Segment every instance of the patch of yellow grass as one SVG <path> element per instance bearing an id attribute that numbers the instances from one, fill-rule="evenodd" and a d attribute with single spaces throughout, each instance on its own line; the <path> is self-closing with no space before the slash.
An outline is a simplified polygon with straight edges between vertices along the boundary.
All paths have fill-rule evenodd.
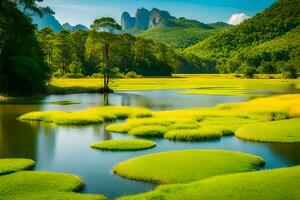
<path id="1" fill-rule="evenodd" d="M 112 121 L 118 119 L 123 119 L 131 117 L 139 118 L 150 117 L 152 116 L 152 112 L 150 110 L 143 108 L 139 108 L 123 106 L 103 106 L 105 107 L 100 107 L 89 109 L 76 111 L 72 112 L 54 111 L 47 111 L 33 112 L 25 114 L 18 118 L 19 120 L 30 121 L 36 121 L 51 122 L 57 124 L 72 124 L 76 125 L 102 123 L 105 121 Z"/>
<path id="2" fill-rule="evenodd" d="M 119 125 L 113 125 L 107 128 L 113 132 L 132 133 L 136 131 L 139 136 L 163 136 L 167 139 L 174 140 L 195 141 L 213 139 L 219 138 L 225 135 L 233 135 L 236 130 L 243 125 L 254 124 L 265 121 L 273 121 L 291 118 L 300 116 L 300 94 L 295 94 L 293 95 L 285 95 L 256 99 L 251 101 L 240 103 L 221 104 L 215 107 L 209 108 L 200 108 L 181 110 L 161 111 L 153 112 L 153 118 L 139 119 L 129 119 L 127 123 Z M 149 132 L 155 132 L 156 130 L 160 134 L 146 134 Z M 135 131 L 131 131 L 133 128 Z"/>

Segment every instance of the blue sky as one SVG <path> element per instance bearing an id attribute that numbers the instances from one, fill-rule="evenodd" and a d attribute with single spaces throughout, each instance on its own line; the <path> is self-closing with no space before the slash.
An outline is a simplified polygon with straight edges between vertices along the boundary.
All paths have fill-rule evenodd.
<path id="1" fill-rule="evenodd" d="M 120 17 L 123 11 L 127 11 L 132 15 L 134 15 L 137 8 L 144 7 L 148 9 L 155 7 L 159 9 L 168 10 L 173 15 L 177 17 L 183 16 L 187 18 L 194 19 L 207 23 L 219 21 L 227 22 L 232 15 L 236 13 L 244 13 L 249 16 L 252 16 L 273 4 L 277 0 L 44 0 L 43 4 L 51 7 L 56 13 L 56 18 L 62 23 L 68 22 L 73 25 L 80 23 L 89 26 L 95 18 L 106 16 L 112 17 L 119 21 L 120 21 Z"/>

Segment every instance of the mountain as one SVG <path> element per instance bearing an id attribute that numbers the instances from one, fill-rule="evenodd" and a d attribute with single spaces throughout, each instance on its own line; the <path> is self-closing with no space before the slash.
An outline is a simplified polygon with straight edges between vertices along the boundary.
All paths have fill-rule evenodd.
<path id="1" fill-rule="evenodd" d="M 253 67 L 257 69 L 267 62 L 271 63 L 278 72 L 282 70 L 282 63 L 291 63 L 296 56 L 291 55 L 293 51 L 294 45 L 289 45 L 286 43 L 292 43 L 292 40 L 286 41 L 285 44 L 291 47 L 289 50 L 276 55 L 268 54 L 262 51 L 261 54 L 257 54 L 257 49 L 266 48 L 272 50 L 272 48 L 278 47 L 279 42 L 275 42 L 279 37 L 283 36 L 300 25 L 300 7 L 299 0 L 279 0 L 269 8 L 246 21 L 232 28 L 221 31 L 201 41 L 193 46 L 186 49 L 185 53 L 190 55 L 193 54 L 203 61 L 201 65 L 206 65 L 210 63 L 212 67 L 216 67 L 221 72 L 233 72 L 245 66 Z M 300 52 L 296 52 L 299 56 Z"/>
<path id="2" fill-rule="evenodd" d="M 52 14 L 44 13 L 42 18 L 38 17 L 40 16 L 34 15 L 32 17 L 32 22 L 37 25 L 38 30 L 40 30 L 46 27 L 50 27 L 54 32 L 58 32 L 64 29 L 67 30 L 71 32 L 78 30 L 87 30 L 89 29 L 85 26 L 80 24 L 73 26 L 72 26 L 68 23 L 66 23 L 62 25 L 59 22 Z"/>
<path id="3" fill-rule="evenodd" d="M 196 20 L 187 19 L 183 17 L 177 18 L 171 15 L 169 12 L 155 8 L 150 11 L 144 8 L 141 8 L 136 11 L 135 17 L 130 16 L 129 12 L 124 12 L 121 17 L 121 21 L 123 32 L 150 39 L 156 42 L 162 43 L 168 46 L 175 48 L 185 48 L 194 44 L 204 39 L 214 33 L 218 30 L 227 27 L 231 26 L 225 23 L 224 23 L 213 26 L 206 24 L 200 22 Z"/>
<path id="4" fill-rule="evenodd" d="M 68 23 L 66 23 L 62 25 L 62 28 L 65 30 L 72 32 L 79 30 L 87 30 L 89 29 L 85 26 L 80 24 L 78 24 L 74 26 L 73 26 Z"/>
<path id="5" fill-rule="evenodd" d="M 144 8 L 141 8 L 136 11 L 135 17 L 131 17 L 129 13 L 128 12 L 124 12 L 121 17 L 121 21 L 122 27 L 124 31 L 127 31 L 131 29 L 140 30 L 145 30 L 154 28 L 160 26 L 170 27 L 191 28 L 191 27 L 196 28 L 213 29 L 214 27 L 205 24 L 198 21 L 194 20 L 187 19 L 183 17 L 177 19 L 176 17 L 172 16 L 169 12 L 155 8 L 154 8 L 150 11 Z"/>
<path id="6" fill-rule="evenodd" d="M 63 29 L 61 24 L 59 22 L 53 15 L 46 13 L 44 13 L 42 18 L 38 17 L 40 16 L 34 15 L 32 16 L 33 24 L 36 24 L 38 29 L 39 30 L 40 30 L 46 27 L 50 27 L 54 32 L 58 32 Z"/>

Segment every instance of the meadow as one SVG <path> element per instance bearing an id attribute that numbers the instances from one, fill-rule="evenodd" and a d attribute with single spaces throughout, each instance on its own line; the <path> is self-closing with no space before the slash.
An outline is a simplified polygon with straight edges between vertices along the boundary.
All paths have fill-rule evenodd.
<path id="1" fill-rule="evenodd" d="M 195 95 L 246 96 L 248 101 L 233 103 L 222 103 L 212 107 L 208 107 L 157 111 L 141 107 L 127 106 L 100 106 L 83 109 L 67 110 L 52 110 L 28 112 L 18 117 L 19 122 L 44 123 L 50 123 L 60 127 L 92 126 L 105 124 L 104 129 L 116 138 L 90 143 L 85 147 L 95 151 L 113 154 L 123 154 L 142 151 L 139 156 L 123 160 L 114 165 L 110 170 L 124 179 L 133 180 L 160 185 L 152 191 L 136 195 L 120 197 L 121 200 L 132 199 L 202 199 L 209 200 L 230 198 L 235 200 L 250 199 L 298 199 L 300 195 L 297 189 L 300 181 L 299 172 L 299 166 L 270 170 L 262 170 L 266 162 L 264 158 L 256 155 L 237 151 L 221 150 L 206 150 L 202 149 L 171 151 L 152 153 L 147 152 L 158 148 L 161 140 L 184 143 L 205 143 L 209 141 L 221 140 L 226 137 L 235 137 L 245 141 L 265 143 L 299 143 L 300 94 L 286 94 L 287 93 L 297 93 L 299 88 L 299 80 L 285 80 L 261 76 L 254 79 L 246 79 L 232 75 L 178 75 L 172 78 L 152 78 L 118 79 L 113 82 L 112 86 L 115 91 L 134 90 L 178 89 L 178 95 L 188 94 Z M 35 171 L 22 171 L 33 169 L 35 162 L 31 160 L 18 159 L 0 160 L 0 194 L 9 200 L 30 199 L 92 199 L 101 200 L 106 198 L 101 195 L 91 195 L 76 193 L 81 191 L 84 186 L 84 180 L 76 175 Z M 101 86 L 101 79 L 55 79 L 51 83 L 66 93 L 78 92 L 78 88 L 83 90 L 79 92 L 89 91 L 94 92 Z M 82 102 L 72 100 L 52 101 L 52 106 L 74 106 Z M 289 187 L 290 182 L 294 184 Z"/>
<path id="2" fill-rule="evenodd" d="M 293 90 L 300 89 L 300 79 L 281 79 L 281 75 L 257 75 L 257 77 L 253 79 L 247 79 L 235 74 L 199 74 L 195 75 L 189 74 L 176 74 L 171 77 L 159 78 L 122 78 L 113 80 L 111 84 L 111 88 L 117 91 L 136 90 L 147 90 L 170 89 L 181 89 L 183 93 L 219 95 L 259 95 L 261 91 L 266 91 L 277 93 L 283 90 Z M 48 94 L 62 94 L 77 93 L 96 92 L 102 87 L 102 79 L 88 78 L 81 79 L 52 79 L 48 88 Z"/>

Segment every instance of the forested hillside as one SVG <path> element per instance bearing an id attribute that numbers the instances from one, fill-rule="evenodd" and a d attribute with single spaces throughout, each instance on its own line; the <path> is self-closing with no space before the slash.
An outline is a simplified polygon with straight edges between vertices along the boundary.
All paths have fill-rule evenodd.
<path id="1" fill-rule="evenodd" d="M 232 27 L 228 24 L 223 22 L 219 23 L 208 24 L 202 23 L 196 20 L 193 20 L 182 17 L 178 18 L 170 15 L 167 11 L 163 11 L 155 8 L 150 11 L 143 8 L 137 10 L 135 17 L 131 17 L 127 11 L 122 14 L 122 22 L 123 32 L 155 41 L 166 45 L 173 48 L 185 48 L 190 46 L 212 35 L 216 32 L 223 28 Z"/>
<path id="2" fill-rule="evenodd" d="M 153 40 L 153 41 L 157 42 L 162 43 L 171 47 L 176 48 L 185 48 L 197 43 L 197 42 L 201 41 L 209 36 L 213 34 L 218 30 L 216 29 L 205 29 L 192 27 L 190 28 L 170 27 L 166 27 L 162 26 L 161 27 L 157 27 L 153 29 L 148 30 L 138 34 L 136 34 L 137 36 L 142 37 Z"/>
<path id="3" fill-rule="evenodd" d="M 295 28 L 300 24 L 300 5 L 298 0 L 281 0 L 263 12 L 258 14 L 252 18 L 237 26 L 227 30 L 224 30 L 206 39 L 191 47 L 186 49 L 184 53 L 187 57 L 196 56 L 199 67 L 207 66 L 209 62 L 210 67 L 216 68 L 220 72 L 249 71 L 255 72 L 261 65 L 265 65 L 265 62 L 271 62 L 276 72 L 280 72 L 292 66 L 286 67 L 282 64 L 287 62 L 295 68 L 298 66 L 293 64 L 295 56 L 293 55 L 298 53 L 294 44 L 286 44 L 296 42 L 291 39 L 285 41 L 286 46 L 291 47 L 283 53 L 281 50 L 275 58 L 264 57 L 264 55 L 260 55 L 256 52 L 255 57 L 261 57 L 254 62 L 251 53 L 256 51 L 254 48 L 265 48 L 264 46 L 260 47 L 258 45 L 275 39 L 285 34 Z M 273 41 L 265 45 L 270 49 L 279 42 Z M 287 38 L 294 37 L 289 34 Z M 258 52 L 265 54 L 263 50 Z"/>

